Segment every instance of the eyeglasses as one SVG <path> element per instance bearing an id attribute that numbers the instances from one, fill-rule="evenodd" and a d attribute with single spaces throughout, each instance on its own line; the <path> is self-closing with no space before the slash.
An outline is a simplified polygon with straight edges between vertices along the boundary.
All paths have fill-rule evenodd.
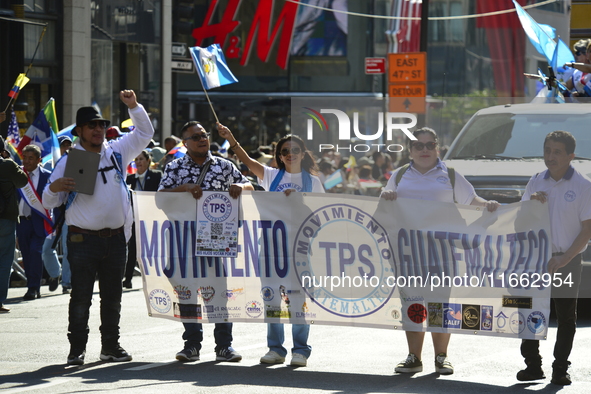
<path id="1" fill-rule="evenodd" d="M 201 141 L 203 139 L 207 139 L 210 137 L 210 133 L 196 133 L 198 134 L 194 134 L 189 137 L 184 139 L 184 141 L 191 140 L 197 142 Z"/>
<path id="2" fill-rule="evenodd" d="M 575 52 L 576 56 L 586 55 L 586 51 L 584 50 L 578 50 Z"/>
<path id="3" fill-rule="evenodd" d="M 412 147 L 413 148 L 420 151 L 424 149 L 425 147 L 429 150 L 433 150 L 436 148 L 437 144 L 436 142 L 430 141 L 426 143 L 419 142 L 415 142 L 411 145 Z"/>
<path id="4" fill-rule="evenodd" d="M 281 149 L 280 154 L 283 156 L 288 156 L 290 153 L 296 155 L 301 153 L 301 149 L 298 147 L 294 147 L 290 149 L 287 148 Z"/>
<path id="5" fill-rule="evenodd" d="M 104 129 L 106 129 L 108 124 L 106 121 L 89 121 L 91 122 L 87 122 L 86 125 L 89 129 L 94 129 L 98 127 L 100 127 Z"/>

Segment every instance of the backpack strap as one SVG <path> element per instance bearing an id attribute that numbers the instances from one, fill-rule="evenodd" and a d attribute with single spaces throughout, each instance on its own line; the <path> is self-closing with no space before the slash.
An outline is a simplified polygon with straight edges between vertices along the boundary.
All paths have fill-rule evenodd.
<path id="1" fill-rule="evenodd" d="M 402 178 L 404 174 L 408 169 L 410 165 L 410 163 L 407 163 L 400 168 L 396 175 L 395 182 L 395 183 L 397 187 Z"/>
<path id="2" fill-rule="evenodd" d="M 453 198 L 454 203 L 457 203 L 455 196 L 455 169 L 452 167 L 447 167 L 448 171 L 448 174 L 452 188 Z"/>

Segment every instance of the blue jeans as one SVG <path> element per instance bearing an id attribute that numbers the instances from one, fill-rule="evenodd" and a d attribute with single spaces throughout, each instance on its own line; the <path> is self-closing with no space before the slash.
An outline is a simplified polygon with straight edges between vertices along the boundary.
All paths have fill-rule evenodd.
<path id="1" fill-rule="evenodd" d="M 310 328 L 310 326 L 305 324 L 292 324 L 292 334 L 293 344 L 292 353 L 298 353 L 303 355 L 307 358 L 310 356 L 312 347 L 307 344 Z M 283 357 L 287 356 L 287 351 L 283 345 L 284 341 L 284 324 L 278 323 L 269 323 L 267 327 L 268 328 L 267 339 L 267 344 L 271 351 L 274 351 Z"/>
<path id="2" fill-rule="evenodd" d="M 182 337 L 185 342 L 184 347 L 187 348 L 194 347 L 199 351 L 201 348 L 201 343 L 203 339 L 203 331 L 201 323 L 183 323 L 185 330 Z M 214 336 L 216 345 L 215 350 L 216 352 L 221 349 L 230 347 L 232 342 L 232 323 L 215 323 Z"/>
<path id="3" fill-rule="evenodd" d="M 122 291 L 122 281 L 127 255 L 126 241 L 124 234 L 120 233 L 110 237 L 69 232 L 67 242 L 72 278 L 72 288 L 69 306 L 69 314 L 68 337 L 72 350 L 81 351 L 85 349 L 88 338 L 89 328 L 88 329 L 89 309 L 91 305 L 95 280 L 98 273 L 99 286 L 101 324 L 100 329 L 102 346 L 110 349 L 119 345 L 119 327 Z"/>
<path id="4" fill-rule="evenodd" d="M 43 273 L 43 263 L 41 255 L 45 238 L 36 234 L 34 229 L 32 220 L 22 220 L 17 226 L 17 237 L 19 242 L 19 246 L 23 259 L 25 273 L 27 277 L 27 287 L 31 290 L 39 290 Z"/>
<path id="5" fill-rule="evenodd" d="M 61 266 L 60 264 L 58 256 L 55 249 L 51 248 L 55 239 L 53 236 L 45 239 L 42 251 L 42 257 L 45 268 L 48 274 L 52 278 L 56 278 L 62 275 L 62 286 L 70 286 L 71 280 L 71 275 L 69 263 L 67 259 L 67 247 L 66 243 L 67 235 L 67 225 L 64 224 L 62 229 L 61 240 L 63 253 Z"/>
<path id="6" fill-rule="evenodd" d="M 8 219 L 0 219 L 0 307 L 6 301 L 10 278 L 11 269 L 14 258 L 16 244 L 15 240 L 16 230 L 16 222 Z"/>

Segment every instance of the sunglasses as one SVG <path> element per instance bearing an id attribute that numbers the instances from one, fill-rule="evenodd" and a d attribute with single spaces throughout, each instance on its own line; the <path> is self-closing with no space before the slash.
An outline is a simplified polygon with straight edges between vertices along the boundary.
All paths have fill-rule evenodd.
<path id="1" fill-rule="evenodd" d="M 287 148 L 281 149 L 280 154 L 283 156 L 288 156 L 290 153 L 296 155 L 301 153 L 301 149 L 298 147 L 294 147 L 290 149 Z"/>
<path id="2" fill-rule="evenodd" d="M 89 129 L 94 129 L 98 127 L 100 127 L 104 129 L 106 129 L 108 124 L 106 121 L 89 121 L 91 122 L 87 122 L 86 125 Z"/>
<path id="3" fill-rule="evenodd" d="M 429 150 L 433 150 L 436 148 L 437 144 L 436 142 L 431 141 L 426 143 L 419 142 L 415 142 L 411 145 L 412 147 L 413 148 L 420 151 L 424 149 L 425 147 Z"/>
<path id="4" fill-rule="evenodd" d="M 193 134 L 193 135 L 189 137 L 184 139 L 184 141 L 191 140 L 196 142 L 200 141 L 204 139 L 208 139 L 210 137 L 210 133 L 199 133 L 197 134 Z"/>
<path id="5" fill-rule="evenodd" d="M 574 53 L 578 56 L 582 55 L 586 55 L 586 51 L 585 51 L 578 50 Z"/>

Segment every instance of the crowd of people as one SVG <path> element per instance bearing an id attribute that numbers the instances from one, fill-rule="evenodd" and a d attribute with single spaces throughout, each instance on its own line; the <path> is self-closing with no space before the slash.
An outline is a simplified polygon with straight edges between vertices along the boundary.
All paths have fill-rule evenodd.
<path id="1" fill-rule="evenodd" d="M 375 151 L 371 156 L 342 158 L 338 151 L 325 151 L 317 161 L 298 135 L 286 135 L 271 146 L 247 152 L 229 129 L 220 123 L 216 124 L 217 134 L 229 144 L 226 158 L 222 156 L 210 133 L 197 121 L 186 122 L 176 137 L 166 138 L 164 150 L 155 145 L 152 139 L 154 131 L 148 115 L 132 90 L 120 91 L 120 99 L 127 107 L 135 128 L 131 132 L 109 131 L 110 122 L 91 106 L 78 109 L 72 135 L 78 138 L 73 145 L 70 138 L 59 139 L 64 148 L 92 152 L 100 156 L 94 191 L 90 194 L 79 192 L 73 178 L 64 175 L 69 156 L 65 153 L 52 172 L 42 167 L 40 149 L 33 144 L 23 148 L 23 168 L 2 157 L 0 164 L 1 209 L 0 214 L 0 312 L 10 312 L 5 305 L 16 236 L 22 253 L 28 288 L 22 299 L 31 301 L 39 298 L 44 265 L 50 276 L 50 290 L 57 288 L 60 274 L 64 293 L 70 293 L 67 336 L 71 347 L 66 360 L 69 365 L 84 365 L 89 331 L 88 322 L 93 291 L 97 277 L 100 289 L 101 345 L 100 360 L 120 362 L 132 360 L 132 356 L 119 344 L 119 325 L 123 287 L 131 288 L 136 258 L 130 190 L 188 193 L 198 201 L 205 191 L 225 191 L 233 198 L 238 198 L 244 190 L 261 190 L 289 195 L 294 192 L 338 192 L 369 195 L 392 201 L 400 197 L 481 206 L 492 212 L 500 206 L 496 201 L 487 201 L 476 195 L 473 186 L 461 175 L 441 161 L 441 148 L 436 131 L 426 127 L 414 131 L 415 140 L 409 140 L 405 155 L 397 157 Z M 552 234 L 563 234 L 552 239 L 552 257 L 547 264 L 550 272 L 574 273 L 574 278 L 580 278 L 581 256 L 591 235 L 591 181 L 571 166 L 576 142 L 570 132 L 556 131 L 548 134 L 542 148 L 547 171 L 532 176 L 522 200 L 535 199 L 549 205 Z M 578 282 L 567 294 L 553 294 L 558 320 L 558 331 L 554 357 L 552 383 L 562 385 L 571 384 L 568 359 L 575 334 Z M 180 362 L 199 361 L 204 328 L 198 323 L 184 323 L 183 348 L 175 356 Z M 268 351 L 259 361 L 266 364 L 284 363 L 287 353 L 283 324 L 271 323 L 267 327 Z M 214 329 L 216 361 L 238 362 L 243 358 L 232 346 L 232 323 L 216 323 Z M 414 373 L 424 370 L 421 356 L 425 332 L 410 332 L 406 333 L 409 354 L 395 369 L 396 373 Z M 544 378 L 537 341 L 524 340 L 521 349 L 527 367 L 516 375 L 519 381 L 530 381 Z M 305 367 L 313 349 L 308 343 L 310 325 L 295 324 L 291 326 L 293 344 L 291 366 Z M 448 357 L 449 333 L 432 333 L 435 371 L 441 374 L 452 374 L 454 369 Z M 64 258 L 60 266 L 55 249 L 59 237 L 64 241 Z M 172 153 L 181 143 L 187 154 L 178 158 Z M 126 166 L 133 161 L 138 171 L 127 176 Z M 579 198 L 562 198 L 570 192 Z M 3 139 L 0 151 L 5 155 Z"/>

